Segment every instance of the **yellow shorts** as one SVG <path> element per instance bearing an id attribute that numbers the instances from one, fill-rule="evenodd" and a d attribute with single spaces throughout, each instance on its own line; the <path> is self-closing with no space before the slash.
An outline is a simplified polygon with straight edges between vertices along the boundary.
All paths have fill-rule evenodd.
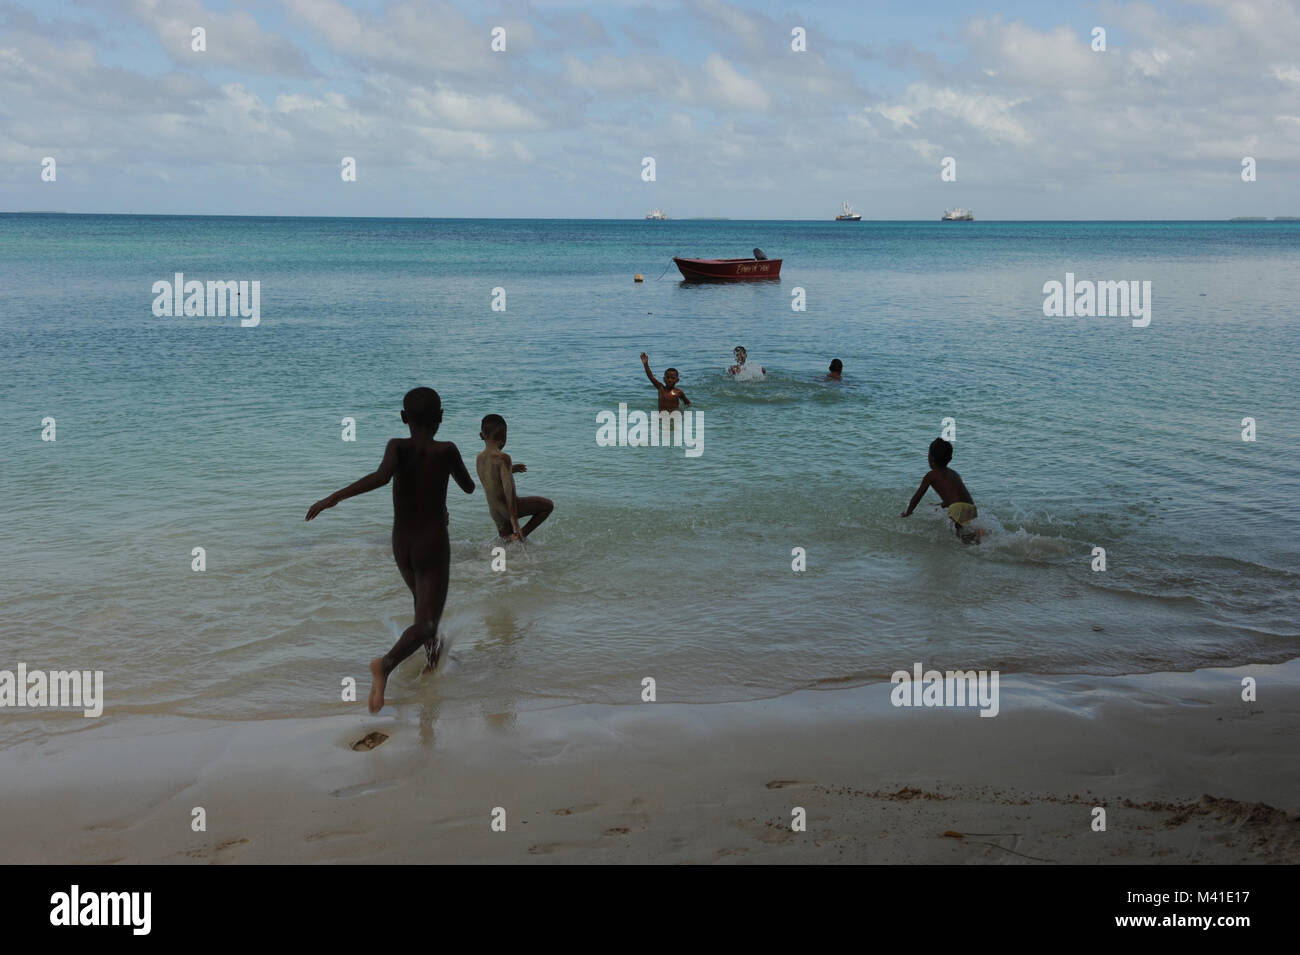
<path id="1" fill-rule="evenodd" d="M 959 527 L 971 522 L 978 516 L 976 507 L 972 504 L 964 502 L 957 502 L 948 506 L 947 511 L 948 515 L 953 521 Z"/>

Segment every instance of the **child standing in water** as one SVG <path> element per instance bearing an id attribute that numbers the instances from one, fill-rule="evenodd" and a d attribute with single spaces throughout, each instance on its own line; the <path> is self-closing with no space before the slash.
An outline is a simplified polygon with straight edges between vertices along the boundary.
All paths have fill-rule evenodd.
<path id="1" fill-rule="evenodd" d="M 658 411 L 674 411 L 679 409 L 679 399 L 689 408 L 691 403 L 682 390 L 676 387 L 679 377 L 677 370 L 670 367 L 665 370 L 664 379 L 662 383 L 655 378 L 649 366 L 648 354 L 643 352 L 640 356 L 647 376 L 658 392 Z"/>
<path id="2" fill-rule="evenodd" d="M 411 437 L 390 439 L 378 470 L 313 504 L 305 516 L 308 521 L 346 499 L 393 482 L 394 523 L 391 543 L 396 564 L 415 599 L 415 622 L 405 630 L 387 654 L 370 661 L 372 685 L 368 708 L 373 714 L 383 707 L 387 676 L 423 643 L 427 657 L 426 673 L 436 667 L 442 647 L 436 631 L 447 598 L 450 558 L 446 493 L 449 476 L 468 494 L 476 488 L 454 443 L 433 440 L 443 416 L 439 395 L 432 389 L 424 387 L 411 390 L 404 397 L 401 420 L 409 426 Z"/>
<path id="3" fill-rule="evenodd" d="M 954 525 L 955 534 L 965 543 L 978 541 L 979 533 L 968 526 L 978 515 L 972 498 L 958 473 L 947 466 L 953 455 L 953 447 L 949 442 L 938 437 L 930 445 L 928 459 L 931 469 L 924 477 L 920 486 L 912 498 L 906 511 L 899 516 L 906 518 L 910 516 L 928 489 L 933 488 L 942 499 L 942 503 Z"/>
<path id="4" fill-rule="evenodd" d="M 486 495 L 490 513 L 501 537 L 521 541 L 550 516 L 554 508 L 553 501 L 543 497 L 517 497 L 513 474 L 525 472 L 527 467 L 521 463 L 517 464 L 502 450 L 507 440 L 507 424 L 502 416 L 490 413 L 482 419 L 480 436 L 486 445 L 476 458 L 476 469 Z M 531 516 L 531 520 L 521 529 L 519 522 L 520 516 Z"/>

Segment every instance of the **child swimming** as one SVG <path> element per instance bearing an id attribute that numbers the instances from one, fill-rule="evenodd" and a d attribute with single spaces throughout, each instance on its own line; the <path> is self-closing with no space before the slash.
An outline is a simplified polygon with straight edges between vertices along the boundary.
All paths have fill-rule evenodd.
<path id="1" fill-rule="evenodd" d="M 747 350 L 742 346 L 737 346 L 734 350 L 736 363 L 728 368 L 728 372 L 733 378 L 744 379 L 762 378 L 766 373 L 765 367 L 759 366 L 752 368 L 748 365 Z"/>

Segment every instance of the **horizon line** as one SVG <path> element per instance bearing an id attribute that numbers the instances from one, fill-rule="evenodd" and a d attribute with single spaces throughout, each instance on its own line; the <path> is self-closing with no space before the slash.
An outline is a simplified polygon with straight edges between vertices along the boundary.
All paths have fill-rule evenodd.
<path id="1" fill-rule="evenodd" d="M 651 221 L 686 222 L 693 221 L 835 223 L 835 218 L 742 218 L 718 216 L 686 216 L 661 220 L 650 220 L 639 217 L 473 216 L 352 215 L 248 214 L 149 212 L 92 212 L 49 210 L 0 210 L 0 215 L 36 215 L 163 217 L 184 218 L 314 219 L 357 219 L 431 221 L 556 221 L 630 222 Z M 1217 222 L 1250 221 L 1259 222 L 1300 221 L 1300 216 L 1236 216 L 1212 219 L 1180 218 L 1161 219 L 1139 218 L 1036 219 L 1022 218 L 971 220 L 977 223 L 1004 222 Z M 841 224 L 943 222 L 941 218 L 909 219 L 905 218 L 869 219 L 864 217 L 856 222 Z"/>

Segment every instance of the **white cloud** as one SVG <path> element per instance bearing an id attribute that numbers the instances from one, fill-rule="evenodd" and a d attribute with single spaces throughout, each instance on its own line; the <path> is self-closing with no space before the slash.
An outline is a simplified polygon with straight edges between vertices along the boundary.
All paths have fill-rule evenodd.
<path id="1" fill-rule="evenodd" d="M 718 0 L 683 0 L 691 23 L 689 37 L 640 22 L 645 42 L 601 6 L 576 16 L 570 3 L 529 5 L 526 22 L 507 21 L 509 54 L 490 52 L 491 15 L 462 2 L 399 0 L 355 9 L 337 0 L 279 0 L 288 15 L 283 37 L 258 26 L 262 5 L 208 12 L 198 0 L 116 0 L 137 18 L 106 32 L 72 29 L 25 12 L 0 11 L 0 190 L 9 207 L 31 208 L 53 193 L 29 197 L 33 156 L 57 154 L 61 175 L 185 183 L 209 175 L 213 202 L 234 196 L 250 203 L 316 190 L 326 204 L 301 211 L 326 212 L 335 195 L 315 183 L 337 180 L 337 156 L 357 155 L 367 189 L 348 192 L 348 202 L 377 202 L 385 183 L 437 181 L 439 201 L 478 202 L 494 182 L 526 182 L 537 205 L 520 207 L 525 214 L 619 214 L 618 197 L 626 195 L 633 211 L 656 203 L 677 214 L 820 213 L 848 196 L 864 207 L 901 209 L 918 195 L 878 184 L 907 178 L 909 168 L 939 189 L 934 163 L 940 155 L 957 155 L 964 171 L 960 204 L 984 205 L 967 194 L 978 170 L 1002 192 L 1003 214 L 1093 214 L 1078 196 L 1171 196 L 1167 215 L 1191 211 L 1204 191 L 1181 197 L 1169 183 L 1235 180 L 1241 155 L 1256 155 L 1266 172 L 1253 192 L 1300 190 L 1300 129 L 1295 106 L 1300 77 L 1300 5 L 1291 0 L 1215 1 L 1190 18 L 1140 2 L 1104 5 L 1096 18 L 1109 29 L 1110 50 L 1095 54 L 1088 44 L 1093 18 L 1047 28 L 986 16 L 953 27 L 966 49 L 857 45 L 841 31 L 808 17 L 809 52 L 789 51 L 789 23 Z M 168 71 L 105 64 L 104 57 L 154 43 L 157 36 L 176 67 Z M 643 153 L 661 160 L 654 198 L 637 174 Z M 715 196 L 750 190 L 755 197 L 743 210 L 718 208 Z M 208 26 L 208 54 L 189 53 L 189 28 Z M 153 196 L 147 190 L 122 200 L 124 208 L 149 209 Z M 392 175 L 367 176 L 377 162 Z M 404 194 L 395 211 L 414 208 Z"/>
<path id="2" fill-rule="evenodd" d="M 295 46 L 283 37 L 263 31 L 254 17 L 241 9 L 225 12 L 209 11 L 199 0 L 129 0 L 128 9 L 134 16 L 154 30 L 167 52 L 177 63 L 202 67 L 219 66 L 262 74 L 306 77 L 313 72 Z M 192 30 L 197 27 L 204 28 L 206 49 L 201 52 L 192 50 Z"/>
<path id="3" fill-rule="evenodd" d="M 443 86 L 433 91 L 417 88 L 411 90 L 408 101 L 412 109 L 420 116 L 454 128 L 482 130 L 529 130 L 541 128 L 542 124 L 535 113 L 507 97 L 495 94 L 480 96 L 459 92 Z"/>
<path id="4" fill-rule="evenodd" d="M 993 141 L 1027 145 L 1033 138 L 1013 114 L 1017 102 L 993 95 L 963 92 L 949 88 L 935 88 L 922 84 L 913 84 L 907 88 L 905 102 L 875 106 L 870 110 L 890 120 L 896 128 L 920 129 L 927 113 L 933 112 L 941 117 L 958 120 Z"/>
<path id="5" fill-rule="evenodd" d="M 1000 18 L 971 20 L 962 32 L 969 49 L 971 65 L 984 75 L 996 78 L 1000 83 L 1046 90 L 1096 88 L 1106 85 L 1110 77 L 1104 55 L 1091 51 L 1090 36 L 1063 26 L 1047 31 L 1039 31 L 1019 21 L 1005 22 Z"/>
<path id="6" fill-rule="evenodd" d="M 724 108 L 765 111 L 771 106 L 771 100 L 768 94 L 754 79 L 742 75 L 722 57 L 716 53 L 708 56 L 703 66 L 706 88 L 701 91 L 703 98 Z"/>
<path id="7" fill-rule="evenodd" d="M 452 3 L 429 0 L 405 0 L 385 6 L 381 15 L 355 12 L 339 0 L 281 0 L 296 21 L 309 27 L 339 55 L 385 70 L 425 79 L 430 73 L 492 74 L 509 62 L 503 55 L 523 53 L 536 42 L 536 32 L 529 22 L 510 18 L 473 23 L 464 11 Z M 494 53 L 491 49 L 491 28 L 500 25 L 506 30 L 507 54 Z"/>

